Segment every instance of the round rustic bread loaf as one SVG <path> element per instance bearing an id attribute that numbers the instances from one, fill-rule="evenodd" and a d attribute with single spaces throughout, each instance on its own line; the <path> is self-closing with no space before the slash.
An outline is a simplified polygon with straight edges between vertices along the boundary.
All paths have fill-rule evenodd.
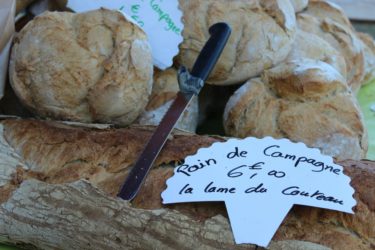
<path id="1" fill-rule="evenodd" d="M 132 123 L 143 110 L 147 103 L 151 90 L 153 69 L 151 51 L 147 38 L 143 31 L 118 12 L 103 9 L 80 14 L 64 12 L 48 12 L 34 19 L 16 37 L 10 61 L 10 81 L 17 95 L 24 104 L 39 116 L 52 118 L 85 122 L 101 122 L 125 125 Z"/>
<path id="2" fill-rule="evenodd" d="M 340 24 L 349 28 L 354 31 L 354 29 L 350 21 L 347 16 L 341 8 L 341 7 L 334 3 L 330 1 L 322 0 L 309 0 L 308 3 L 308 8 L 305 9 L 305 13 L 313 16 L 321 20 L 328 18 Z"/>
<path id="3" fill-rule="evenodd" d="M 306 8 L 309 2 L 309 0 L 290 0 L 290 2 L 291 2 L 296 13 L 300 12 Z"/>
<path id="4" fill-rule="evenodd" d="M 294 38 L 295 28 L 295 15 L 294 10 L 289 0 L 251 0 L 247 1 L 243 0 L 230 1 L 230 5 L 226 0 L 206 0 L 186 1 L 180 0 L 180 6 L 183 12 L 184 29 L 183 34 L 184 40 L 180 47 L 180 51 L 178 59 L 179 63 L 191 68 L 199 52 L 209 37 L 208 28 L 216 22 L 226 22 L 232 27 L 232 34 L 217 64 L 209 78 L 208 83 L 219 85 L 227 85 L 241 83 L 284 60 L 287 56 L 291 49 Z"/>
<path id="5" fill-rule="evenodd" d="M 176 97 L 179 87 L 177 77 L 177 70 L 174 68 L 170 68 L 163 71 L 156 70 L 154 76 L 154 80 L 152 92 L 149 102 L 145 110 L 138 119 L 138 123 L 142 125 L 158 125 Z M 186 109 L 182 114 L 179 120 L 176 125 L 176 128 L 189 131 L 191 132 L 195 132 L 198 122 L 198 100 L 195 96 L 192 100 Z"/>
<path id="6" fill-rule="evenodd" d="M 306 58 L 317 60 L 325 62 L 329 64 L 333 67 L 346 79 L 346 63 L 344 58 L 339 51 L 334 48 L 327 42 L 315 34 L 306 32 L 300 29 L 297 29 L 295 42 L 294 42 L 292 50 L 288 56 L 287 61 L 298 60 Z"/>
<path id="7" fill-rule="evenodd" d="M 362 116 L 356 100 L 348 88 L 344 79 L 332 66 L 323 62 L 306 59 L 285 63 L 263 73 L 262 78 L 252 79 L 236 91 L 227 104 L 224 115 L 224 127 L 228 135 L 239 137 L 253 136 L 257 137 L 272 136 L 278 138 L 285 137 L 298 142 L 303 142 L 309 146 L 319 148 L 325 154 L 333 156 L 339 159 L 360 159 L 365 156 L 367 149 L 367 134 L 363 122 Z"/>
<path id="8" fill-rule="evenodd" d="M 297 14 L 297 22 L 299 27 L 306 32 L 315 34 L 325 40 L 340 52 L 345 58 L 347 70 L 347 81 L 349 85 L 354 92 L 358 91 L 362 83 L 364 75 L 364 63 L 363 48 L 352 26 L 347 18 L 340 9 L 334 7 L 336 6 L 322 1 L 316 2 L 310 1 L 307 10 L 301 13 Z"/>

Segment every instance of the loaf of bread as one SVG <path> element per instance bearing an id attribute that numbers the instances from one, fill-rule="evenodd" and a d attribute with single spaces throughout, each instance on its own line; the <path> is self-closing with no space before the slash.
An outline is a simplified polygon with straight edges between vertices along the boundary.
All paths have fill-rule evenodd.
<path id="1" fill-rule="evenodd" d="M 347 81 L 353 92 L 357 92 L 363 81 L 365 60 L 364 62 L 363 48 L 360 41 L 355 32 L 350 22 L 340 9 L 334 5 L 326 1 L 309 1 L 308 8 L 303 12 L 297 14 L 297 19 L 298 27 L 308 33 L 312 33 L 320 37 L 329 43 L 334 48 L 338 50 L 345 58 L 347 70 Z"/>
<path id="2" fill-rule="evenodd" d="M 140 127 L 133 127 L 122 129 L 104 129 L 68 126 L 60 123 L 29 120 L 2 120 L 0 125 L 0 177 L 0 226 L 1 242 L 6 241 L 44 249 L 191 249 L 260 249 L 253 245 L 235 245 L 223 203 L 196 203 L 162 206 L 160 194 L 166 187 L 166 181 L 173 173 L 173 163 L 182 160 L 188 155 L 195 154 L 199 148 L 209 146 L 223 138 L 193 135 L 185 133 L 174 133 L 161 153 L 136 199 L 129 203 L 115 197 L 129 170 L 153 131 Z M 365 250 L 372 249 L 375 244 L 375 201 L 374 197 L 375 167 L 373 162 L 346 161 L 338 163 L 344 166 L 346 174 L 351 177 L 357 203 L 353 215 L 310 207 L 295 206 L 289 213 L 274 237 L 269 249 L 304 249 Z"/>
<path id="3" fill-rule="evenodd" d="M 302 11 L 307 7 L 309 0 L 290 0 L 290 2 L 291 2 L 296 13 L 297 13 Z"/>
<path id="4" fill-rule="evenodd" d="M 349 28 L 354 31 L 354 29 L 350 21 L 340 6 L 328 0 L 309 0 L 308 3 L 308 7 L 306 8 L 304 13 L 311 15 L 320 20 L 329 19 L 339 24 Z"/>
<path id="5" fill-rule="evenodd" d="M 362 41 L 364 50 L 365 66 L 365 74 L 364 78 L 363 83 L 367 83 L 374 79 L 375 79 L 375 42 L 374 38 L 370 35 L 365 33 L 359 32 L 357 32 L 357 35 L 361 41 Z"/>
<path id="6" fill-rule="evenodd" d="M 209 37 L 208 28 L 215 23 L 220 22 L 226 22 L 232 27 L 232 34 L 218 62 L 208 80 L 208 83 L 219 85 L 227 85 L 241 83 L 269 68 L 283 61 L 291 50 L 295 32 L 295 15 L 294 10 L 289 0 L 237 0 L 229 2 L 224 0 L 190 0 L 188 1 L 180 0 L 180 7 L 183 12 L 184 31 L 183 32 L 184 41 L 180 46 L 180 52 L 178 58 L 179 63 L 191 68 L 199 52 Z"/>
<path id="7" fill-rule="evenodd" d="M 306 58 L 325 62 L 330 65 L 334 68 L 346 79 L 346 75 L 347 73 L 346 68 L 346 64 L 345 59 L 338 50 L 334 48 L 327 42 L 318 36 L 314 34 L 297 29 L 295 42 L 294 42 L 292 50 L 285 61 L 290 61 L 304 59 Z"/>
<path id="8" fill-rule="evenodd" d="M 38 116 L 56 119 L 86 122 L 99 122 L 126 125 L 132 123 L 143 111 L 148 101 L 151 90 L 153 69 L 150 45 L 144 32 L 137 26 L 130 22 L 119 12 L 102 9 L 85 13 L 77 14 L 65 12 L 49 12 L 37 17 L 26 26 L 15 39 L 10 62 L 10 77 L 11 85 L 22 102 Z"/>
<path id="9" fill-rule="evenodd" d="M 177 77 L 177 70 L 173 68 L 168 69 L 163 71 L 157 70 L 154 76 L 153 87 L 149 102 L 145 110 L 138 119 L 138 123 L 142 125 L 158 125 L 176 97 L 179 87 Z M 198 122 L 198 99 L 194 97 L 181 116 L 175 127 L 179 129 L 188 131 L 195 132 Z"/>
<path id="10" fill-rule="evenodd" d="M 224 115 L 224 125 L 227 135 L 241 137 L 253 136 L 257 137 L 272 136 L 278 138 L 285 137 L 297 142 L 302 142 L 311 147 L 319 148 L 323 153 L 341 160 L 346 159 L 362 159 L 367 151 L 367 135 L 359 105 L 347 86 L 344 78 L 331 66 L 323 62 L 309 59 L 304 59 L 283 64 L 264 72 L 263 77 L 250 80 L 236 91 L 227 104 Z"/>

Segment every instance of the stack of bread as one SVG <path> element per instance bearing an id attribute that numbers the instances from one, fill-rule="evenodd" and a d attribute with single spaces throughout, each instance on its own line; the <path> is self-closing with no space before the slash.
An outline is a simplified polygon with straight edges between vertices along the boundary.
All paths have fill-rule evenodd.
<path id="1" fill-rule="evenodd" d="M 118 129 L 82 124 L 77 127 L 50 121 L 28 120 L 0 120 L 0 167 L 5 166 L 0 171 L 0 234 L 9 235 L 17 241 L 24 234 L 24 242 L 43 248 L 90 248 L 92 243 L 98 248 L 172 248 L 176 247 L 195 248 L 201 245 L 208 249 L 232 248 L 234 243 L 221 205 L 187 205 L 171 206 L 170 210 L 161 206 L 160 193 L 165 186 L 165 180 L 172 175 L 174 163 L 182 160 L 188 155 L 225 138 L 194 135 L 198 125 L 198 116 L 204 117 L 204 107 L 208 100 L 218 107 L 222 101 L 207 95 L 192 101 L 178 122 L 177 128 L 193 133 L 175 132 L 157 162 L 143 189 L 132 205 L 113 199 L 151 132 L 147 125 L 157 126 L 178 92 L 177 69 L 181 64 L 191 69 L 198 54 L 209 37 L 208 28 L 218 22 L 226 22 L 232 27 L 232 34 L 217 64 L 206 83 L 217 88 L 232 89 L 222 111 L 224 135 L 243 138 L 247 136 L 285 138 L 314 147 L 342 162 L 357 188 L 358 216 L 352 217 L 331 212 L 321 213 L 319 209 L 296 209 L 287 219 L 271 245 L 272 249 L 354 249 L 369 249 L 375 245 L 375 201 L 370 194 L 375 180 L 374 164 L 351 161 L 365 158 L 367 150 L 367 134 L 362 114 L 355 96 L 363 83 L 375 78 L 375 42 L 370 36 L 356 32 L 348 19 L 339 7 L 324 0 L 236 0 L 179 0 L 184 22 L 183 39 L 173 67 L 163 71 L 153 68 L 150 45 L 144 32 L 118 12 L 102 9 L 85 13 L 47 12 L 35 18 L 16 35 L 11 55 L 9 73 L 10 83 L 19 100 L 38 118 L 86 123 L 113 124 L 124 128 Z M 41 220 L 24 215 L 22 211 L 12 210 L 12 206 L 21 202 L 24 209 L 35 212 L 39 209 L 33 205 L 37 199 L 44 209 Z M 104 241 L 95 239 L 91 243 L 92 232 L 85 225 L 101 231 L 108 238 Z M 86 221 L 77 223 L 63 214 L 75 209 Z M 42 225 L 43 216 L 51 216 L 50 223 L 60 223 L 49 237 L 50 227 Z M 81 233 L 68 236 L 75 242 L 64 245 L 66 233 L 70 226 Z M 54 212 L 60 205 L 68 208 L 59 215 Z M 173 237 L 166 236 L 169 230 L 177 230 Z M 109 225 L 104 222 L 114 218 L 117 222 Z M 100 205 L 96 214 L 94 207 L 95 202 Z M 301 212 L 310 216 L 302 220 Z M 309 229 L 300 224 L 300 220 L 307 224 Z M 325 230 L 329 236 L 319 236 Z M 139 216 L 139 220 L 132 220 L 132 216 Z M 129 234 L 123 240 L 122 233 Z"/>
<path id="2" fill-rule="evenodd" d="M 240 137 L 252 136 L 261 137 L 267 136 L 284 137 L 303 142 L 339 159 L 362 159 L 367 151 L 366 132 L 362 116 L 354 96 L 363 82 L 373 77 L 374 67 L 374 41 L 366 35 L 358 34 L 340 8 L 326 1 L 313 0 L 309 1 L 270 0 L 258 1 L 235 1 L 228 5 L 225 1 L 180 1 L 180 6 L 184 14 L 184 39 L 176 62 L 190 68 L 209 35 L 207 30 L 212 24 L 222 21 L 229 23 L 233 31 L 228 43 L 219 61 L 206 83 L 218 86 L 243 84 L 228 102 L 223 117 L 225 135 Z M 104 10 L 83 14 L 61 13 L 46 13 L 36 18 L 22 30 L 15 40 L 10 66 L 10 80 L 16 93 L 27 107 L 39 116 L 62 120 L 85 122 L 112 123 L 123 126 L 135 123 L 157 125 L 170 105 L 178 90 L 175 68 L 153 74 L 150 49 L 144 32 L 119 14 Z M 196 99 L 184 114 L 177 127 L 194 133 L 198 122 L 198 105 Z"/>
<path id="3" fill-rule="evenodd" d="M 340 8 L 327 1 L 314 0 L 308 1 L 237 1 L 229 6 L 223 1 L 180 1 L 185 14 L 184 40 L 179 57 L 180 64 L 191 65 L 207 36 L 206 28 L 215 22 L 226 20 L 233 27 L 233 34 L 218 65 L 207 83 L 218 85 L 242 84 L 229 100 L 224 112 L 223 119 L 226 135 L 240 137 L 253 136 L 257 137 L 272 136 L 277 138 L 286 137 L 294 141 L 301 141 L 312 147 L 320 148 L 324 153 L 340 159 L 362 159 L 367 153 L 367 135 L 362 115 L 355 96 L 361 85 L 371 77 L 373 54 L 368 52 L 373 44 L 373 39 L 363 43 L 348 19 Z M 366 70 L 370 71 L 364 79 Z"/>

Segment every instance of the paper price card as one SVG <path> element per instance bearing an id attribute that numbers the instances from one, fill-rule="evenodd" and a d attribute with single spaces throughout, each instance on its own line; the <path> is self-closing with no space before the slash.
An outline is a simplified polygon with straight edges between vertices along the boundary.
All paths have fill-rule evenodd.
<path id="1" fill-rule="evenodd" d="M 173 62 L 173 57 L 178 54 L 178 46 L 183 40 L 182 36 L 183 24 L 181 20 L 182 14 L 178 7 L 178 0 L 172 0 L 165 1 L 161 0 L 113 0 L 69 0 L 67 6 L 69 8 L 77 12 L 82 12 L 101 8 L 102 7 L 109 9 L 118 10 L 124 13 L 126 17 L 141 27 L 147 35 L 151 46 L 154 65 L 161 69 L 165 69 L 171 66 Z"/>
<path id="2" fill-rule="evenodd" d="M 352 213 L 352 209 L 356 202 L 353 197 L 354 190 L 350 185 L 350 178 L 344 174 L 341 166 L 334 164 L 332 158 L 321 154 L 318 149 L 308 148 L 304 143 L 294 143 L 286 139 L 277 140 L 270 137 L 259 139 L 249 137 L 243 140 L 231 139 L 226 142 L 214 143 L 211 147 L 200 149 L 197 154 L 186 158 L 183 164 L 175 168 L 174 175 L 167 182 L 167 188 L 162 194 L 163 204 L 187 202 L 224 201 L 226 206 L 235 240 L 237 244 L 248 243 L 266 247 L 269 243 L 282 221 L 294 204 L 304 205 Z"/>

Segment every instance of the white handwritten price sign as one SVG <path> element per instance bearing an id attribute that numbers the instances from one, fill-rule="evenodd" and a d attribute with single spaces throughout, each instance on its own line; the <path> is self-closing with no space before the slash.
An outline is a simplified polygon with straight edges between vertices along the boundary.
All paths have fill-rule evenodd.
<path id="1" fill-rule="evenodd" d="M 269 243 L 282 221 L 294 204 L 311 206 L 335 210 L 349 213 L 353 213 L 352 209 L 356 202 L 353 197 L 354 190 L 350 185 L 350 178 L 344 174 L 341 166 L 334 164 L 332 158 L 321 154 L 318 149 L 308 148 L 304 143 L 294 143 L 286 139 L 277 140 L 270 137 L 261 139 L 247 138 L 242 140 L 232 139 L 222 143 L 215 143 L 211 147 L 200 149 L 197 154 L 186 158 L 183 164 L 177 167 L 174 172 L 174 176 L 167 180 L 167 188 L 162 194 L 163 204 L 187 202 L 220 201 L 225 202 L 235 239 L 237 244 L 250 243 L 266 247 Z"/>
<path id="2" fill-rule="evenodd" d="M 154 65 L 161 69 L 165 69 L 171 66 L 173 62 L 173 57 L 178 54 L 178 46 L 183 40 L 182 36 L 183 24 L 181 20 L 182 16 L 182 13 L 178 7 L 178 0 L 172 0 L 165 1 L 161 0 L 113 0 L 69 0 L 67 6 L 76 12 L 82 12 L 97 9 L 101 7 L 115 10 L 119 10 L 123 12 L 127 18 L 138 24 L 147 34 L 152 50 Z"/>

